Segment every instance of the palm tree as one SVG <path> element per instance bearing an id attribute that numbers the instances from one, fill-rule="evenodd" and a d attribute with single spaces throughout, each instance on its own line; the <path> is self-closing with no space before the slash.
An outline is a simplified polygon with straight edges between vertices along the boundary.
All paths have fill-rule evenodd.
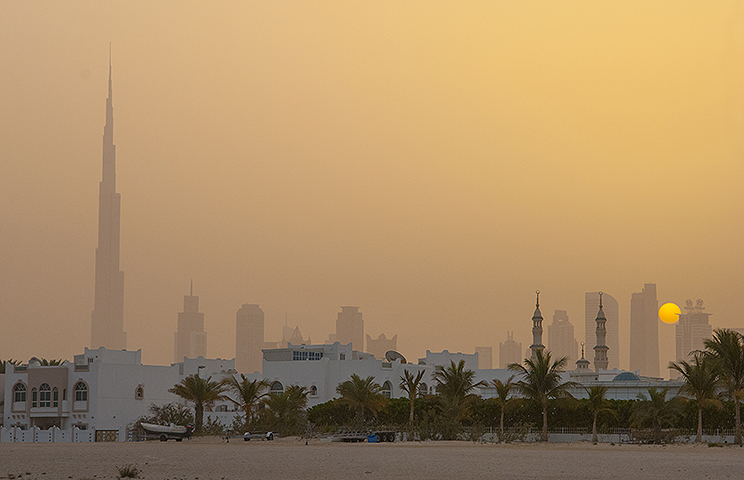
<path id="1" fill-rule="evenodd" d="M 609 388 L 608 386 L 593 386 L 587 391 L 589 399 L 589 409 L 593 416 L 592 438 L 592 442 L 596 444 L 598 442 L 597 423 L 598 414 L 604 411 L 612 413 L 616 415 L 615 411 L 610 408 L 606 407 L 606 394 Z"/>
<path id="2" fill-rule="evenodd" d="M 508 378 L 506 382 L 496 379 L 492 381 L 497 391 L 497 396 L 493 399 L 500 409 L 500 433 L 499 438 L 501 442 L 505 441 L 504 432 L 504 423 L 505 411 L 508 406 L 519 400 L 519 399 L 513 396 L 509 398 L 512 390 L 515 389 L 516 385 L 513 381 L 515 375 L 513 375 Z"/>
<path id="3" fill-rule="evenodd" d="M 11 359 L 10 359 L 6 361 L 0 360 L 0 374 L 2 374 L 6 373 L 6 363 L 10 365 L 20 365 L 20 361 Z"/>
<path id="4" fill-rule="evenodd" d="M 464 400 L 467 395 L 471 393 L 473 389 L 479 386 L 485 386 L 485 382 L 475 382 L 475 372 L 472 370 L 465 370 L 465 361 L 461 359 L 457 366 L 452 360 L 450 366 L 446 367 L 439 365 L 435 366 L 435 371 L 433 377 L 437 382 L 437 392 L 443 397 L 460 402 Z"/>
<path id="5" fill-rule="evenodd" d="M 226 389 L 224 380 L 220 381 L 212 381 L 210 376 L 204 379 L 197 374 L 186 377 L 168 391 L 179 396 L 186 400 L 194 403 L 195 415 L 195 432 L 199 433 L 202 429 L 203 421 L 204 405 L 224 398 L 223 393 Z"/>
<path id="6" fill-rule="evenodd" d="M 225 385 L 231 392 L 233 396 L 225 396 L 231 401 L 240 407 L 245 412 L 245 423 L 247 429 L 250 426 L 253 414 L 253 411 L 258 404 L 262 397 L 268 395 L 262 391 L 269 387 L 269 383 L 264 379 L 250 380 L 240 373 L 240 380 L 233 375 L 229 375 L 225 380 Z"/>
<path id="7" fill-rule="evenodd" d="M 67 362 L 67 360 L 61 359 L 53 359 L 49 360 L 45 358 L 40 359 L 41 366 L 60 366 Z"/>
<path id="8" fill-rule="evenodd" d="M 368 409 L 375 415 L 386 404 L 387 400 L 385 396 L 381 393 L 382 387 L 374 381 L 374 375 L 363 379 L 356 374 L 352 374 L 349 380 L 340 383 L 337 387 L 337 393 L 341 395 L 340 402 L 356 410 L 357 422 L 362 426 L 364 422 L 364 410 Z"/>
<path id="9" fill-rule="evenodd" d="M 702 443 L 702 417 L 703 407 L 707 405 L 711 405 L 721 409 L 722 407 L 720 400 L 718 400 L 716 391 L 719 383 L 718 374 L 715 367 L 714 359 L 698 354 L 694 354 L 694 363 L 691 364 L 685 361 L 681 361 L 678 363 L 670 362 L 669 368 L 677 371 L 683 376 L 685 384 L 680 388 L 680 393 L 689 395 L 696 400 L 698 411 L 698 419 L 697 432 L 695 443 Z"/>
<path id="10" fill-rule="evenodd" d="M 735 407 L 735 443 L 742 444 L 740 405 L 741 400 L 744 396 L 744 338 L 738 332 L 728 329 L 715 329 L 712 338 L 704 340 L 705 350 L 703 354 L 710 358 L 716 359 L 719 370 L 721 385 L 724 389 L 726 396 L 734 401 Z"/>
<path id="11" fill-rule="evenodd" d="M 574 382 L 561 382 L 567 361 L 567 357 L 562 357 L 552 362 L 550 351 L 543 352 L 538 350 L 534 359 L 524 359 L 524 365 L 514 363 L 509 365 L 509 369 L 521 375 L 521 379 L 517 382 L 516 387 L 524 396 L 539 404 L 542 408 L 543 418 L 542 441 L 548 441 L 548 419 L 547 412 L 549 400 L 562 397 L 572 397 L 568 390 L 579 385 Z"/>
<path id="12" fill-rule="evenodd" d="M 408 394 L 410 403 L 409 425 L 412 426 L 414 419 L 414 401 L 419 389 L 419 385 L 424 376 L 425 371 L 419 371 L 415 377 L 408 370 L 404 370 L 404 374 L 401 378 L 401 381 L 399 387 Z"/>
<path id="13" fill-rule="evenodd" d="M 655 442 L 661 442 L 662 438 L 661 434 L 663 426 L 673 424 L 678 412 L 679 404 L 676 397 L 668 401 L 666 399 L 669 387 L 660 389 L 654 388 L 648 388 L 649 400 L 642 394 L 638 394 L 638 398 L 641 402 L 636 407 L 631 417 L 632 422 L 636 424 L 651 424 L 654 436 Z"/>
<path id="14" fill-rule="evenodd" d="M 275 428 L 284 435 L 295 433 L 301 424 L 302 419 L 302 415 L 307 405 L 307 397 L 309 392 L 305 386 L 290 385 L 281 393 L 271 393 L 263 401 L 270 411 L 276 423 Z"/>

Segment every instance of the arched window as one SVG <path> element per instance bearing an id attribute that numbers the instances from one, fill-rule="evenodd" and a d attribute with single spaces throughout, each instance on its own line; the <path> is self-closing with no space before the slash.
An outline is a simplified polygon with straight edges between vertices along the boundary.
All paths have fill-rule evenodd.
<path id="1" fill-rule="evenodd" d="M 31 406 L 32 408 L 36 408 L 38 405 L 38 393 L 36 388 L 33 388 L 32 391 L 32 402 Z"/>
<path id="2" fill-rule="evenodd" d="M 142 400 L 144 397 L 144 390 L 142 386 L 140 385 L 136 388 L 135 393 L 135 399 L 138 400 Z"/>
<path id="3" fill-rule="evenodd" d="M 283 393 L 284 389 L 282 384 L 278 381 L 276 381 L 271 384 L 270 391 L 270 393 Z"/>
<path id="4" fill-rule="evenodd" d="M 315 385 L 312 385 L 310 389 L 310 396 L 312 396 L 314 397 L 318 395 L 317 388 Z"/>
<path id="5" fill-rule="evenodd" d="M 47 383 L 43 383 L 39 389 L 39 406 L 42 408 L 46 408 L 51 407 L 51 388 Z"/>
<path id="6" fill-rule="evenodd" d="M 74 386 L 75 394 L 75 402 L 87 402 L 88 398 L 88 389 L 87 385 L 83 382 L 79 382 Z"/>
<path id="7" fill-rule="evenodd" d="M 13 389 L 14 394 L 13 395 L 13 402 L 26 402 L 26 388 L 25 384 L 21 383 L 17 383 Z"/>
<path id="8" fill-rule="evenodd" d="M 419 384 L 418 390 L 418 394 L 422 396 L 426 395 L 428 392 L 428 387 L 426 383 L 423 382 Z"/>
<path id="9" fill-rule="evenodd" d="M 382 389 L 382 393 L 385 397 L 390 398 L 392 397 L 392 385 L 389 381 L 385 381 L 383 384 Z"/>
<path id="10" fill-rule="evenodd" d="M 52 407 L 58 407 L 59 405 L 59 391 L 57 387 L 54 387 L 52 391 Z"/>

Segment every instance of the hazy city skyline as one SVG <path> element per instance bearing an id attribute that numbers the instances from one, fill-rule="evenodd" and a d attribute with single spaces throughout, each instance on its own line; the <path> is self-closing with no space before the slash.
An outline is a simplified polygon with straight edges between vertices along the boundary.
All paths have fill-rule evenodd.
<path id="1" fill-rule="evenodd" d="M 619 304 L 620 368 L 629 368 L 630 297 L 646 283 L 656 283 L 659 304 L 704 297 L 714 326 L 744 327 L 737 314 L 744 280 L 744 199 L 743 6 L 731 0 L 713 4 L 637 2 L 591 5 L 571 1 L 558 4 L 401 5 L 385 2 L 362 6 L 342 3 L 211 5 L 133 2 L 39 6 L 16 1 L 0 3 L 0 99 L 0 321 L 1 358 L 69 358 L 89 343 L 93 302 L 102 130 L 105 120 L 109 42 L 113 42 L 113 73 L 116 95 L 117 192 L 121 194 L 121 271 L 125 271 L 124 324 L 129 349 L 143 348 L 143 362 L 167 364 L 173 359 L 172 339 L 190 278 L 197 284 L 211 358 L 235 356 L 235 314 L 242 304 L 258 304 L 265 313 L 265 340 L 281 338 L 286 316 L 317 344 L 333 332 L 340 305 L 360 306 L 368 332 L 398 334 L 398 348 L 408 359 L 420 357 L 426 349 L 474 352 L 476 345 L 497 348 L 511 330 L 524 349 L 530 345 L 535 289 L 540 289 L 542 311 L 566 310 L 581 339 L 585 292 L 610 291 Z M 675 356 L 675 327 L 659 323 L 660 374 Z"/>

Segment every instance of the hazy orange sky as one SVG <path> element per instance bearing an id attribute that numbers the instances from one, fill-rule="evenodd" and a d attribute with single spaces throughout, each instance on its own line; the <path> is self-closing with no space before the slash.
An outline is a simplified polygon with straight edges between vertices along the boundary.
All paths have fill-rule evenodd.
<path id="1" fill-rule="evenodd" d="M 317 344 L 333 332 L 339 305 L 359 305 L 369 335 L 398 334 L 399 351 L 414 361 L 428 349 L 473 352 L 475 346 L 497 346 L 511 329 L 525 349 L 529 344 L 535 290 L 540 288 L 546 325 L 555 309 L 566 309 L 580 342 L 583 338 L 584 292 L 604 290 L 620 303 L 621 367 L 628 367 L 630 295 L 648 282 L 658 283 L 659 303 L 704 298 L 713 326 L 744 327 L 740 304 L 744 290 L 744 8 L 738 1 L 658 2 L 644 0 L 608 2 L 143 2 L 1 2 L 0 13 L 0 358 L 71 358 L 89 344 L 109 42 L 113 42 L 114 140 L 117 146 L 117 189 L 122 195 L 121 268 L 125 273 L 125 328 L 130 349 L 142 348 L 145 363 L 169 363 L 173 356 L 173 334 L 191 278 L 205 316 L 209 357 L 234 357 L 235 313 L 243 303 L 258 303 L 266 314 L 266 341 L 279 340 L 285 315 Z M 661 367 L 674 358 L 674 327 L 660 325 Z"/>

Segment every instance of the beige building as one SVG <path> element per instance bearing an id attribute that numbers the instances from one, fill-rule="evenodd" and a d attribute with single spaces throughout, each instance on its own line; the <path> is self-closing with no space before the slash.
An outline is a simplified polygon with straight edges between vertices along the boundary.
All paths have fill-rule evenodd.
<path id="1" fill-rule="evenodd" d="M 508 365 L 514 363 L 522 363 L 523 359 L 522 354 L 522 344 L 515 341 L 514 338 L 514 332 L 507 332 L 507 340 L 504 342 L 499 344 L 499 368 L 503 369 L 508 368 Z"/>
<path id="2" fill-rule="evenodd" d="M 547 326 L 548 340 L 548 349 L 554 359 L 564 357 L 568 358 L 568 365 L 572 365 L 578 358 L 578 343 L 575 338 L 574 333 L 574 326 L 570 323 L 567 311 L 563 310 L 555 310 L 551 324 Z"/>
<path id="3" fill-rule="evenodd" d="M 261 371 L 262 365 L 262 350 L 264 347 L 264 313 L 257 304 L 245 304 L 237 311 L 236 318 L 236 370 L 241 373 L 248 374 Z"/>
<path id="4" fill-rule="evenodd" d="M 659 363 L 658 311 L 659 307 L 656 292 L 656 284 L 650 283 L 644 285 L 642 292 L 632 294 L 631 301 L 630 324 L 630 371 L 639 371 L 642 376 L 658 377 L 660 372 Z"/>
<path id="5" fill-rule="evenodd" d="M 178 313 L 178 326 L 174 336 L 174 362 L 181 362 L 186 357 L 191 358 L 206 357 L 207 345 L 207 335 L 204 331 L 204 314 L 199 311 L 199 297 L 193 295 L 193 281 L 190 288 L 190 294 L 184 296 L 184 303 L 183 312 Z"/>
<path id="6" fill-rule="evenodd" d="M 367 347 L 366 352 L 372 354 L 376 358 L 381 360 L 385 359 L 386 352 L 391 351 L 397 351 L 397 334 L 392 337 L 389 340 L 383 332 L 374 340 L 368 333 L 366 336 Z"/>
<path id="7" fill-rule="evenodd" d="M 704 308 L 702 299 L 698 299 L 694 305 L 692 300 L 687 300 L 685 307 L 686 313 L 679 315 L 679 321 L 675 324 L 676 334 L 676 361 L 690 361 L 692 358 L 691 352 L 704 349 L 704 340 L 712 336 L 712 327 L 709 322 L 710 314 L 703 312 Z"/>
<path id="8" fill-rule="evenodd" d="M 475 351 L 478 355 L 478 369 L 493 369 L 493 351 L 492 347 L 475 347 Z"/>

